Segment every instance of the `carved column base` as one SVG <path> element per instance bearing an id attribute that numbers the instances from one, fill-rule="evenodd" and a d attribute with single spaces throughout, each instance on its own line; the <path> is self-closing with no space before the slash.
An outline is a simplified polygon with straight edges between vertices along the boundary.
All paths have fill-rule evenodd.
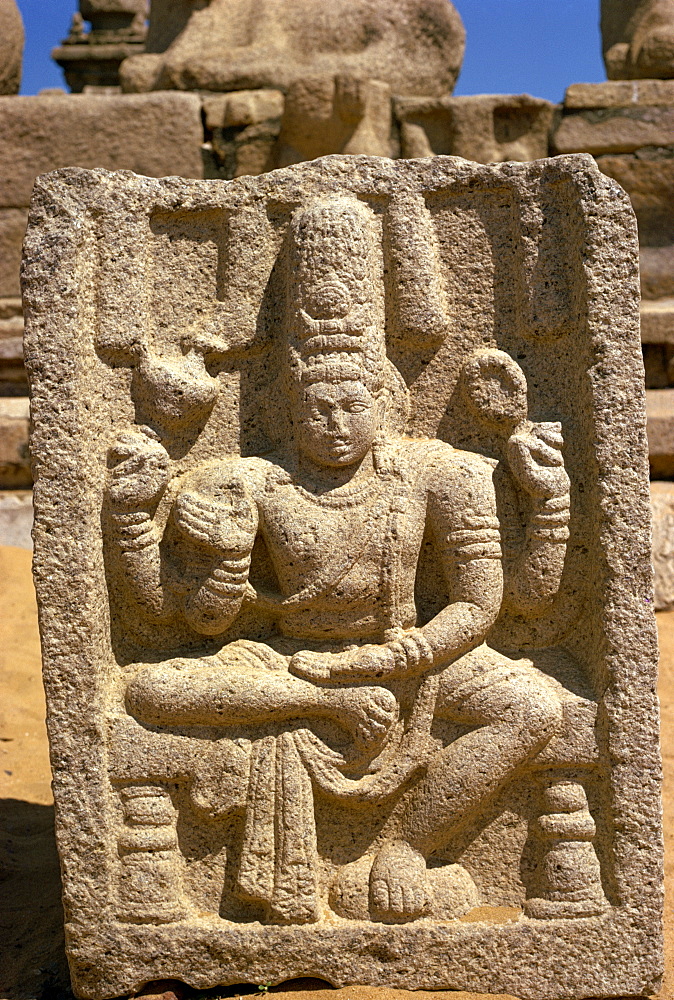
<path id="1" fill-rule="evenodd" d="M 168 923 L 183 919 L 188 914 L 182 898 L 181 860 L 177 849 L 176 814 L 168 791 L 163 785 L 128 785 L 121 790 L 125 824 L 118 839 L 120 867 L 117 889 L 117 917 L 124 922 L 145 923 Z"/>
<path id="2" fill-rule="evenodd" d="M 537 874 L 537 896 L 526 900 L 524 909 L 527 916 L 536 919 L 573 918 L 601 914 L 609 908 L 602 886 L 599 862 L 592 842 L 596 833 L 596 826 L 588 808 L 586 795 L 582 785 L 567 780 L 552 783 L 543 794 L 545 812 L 538 819 L 533 833 L 542 841 L 542 854 Z"/>

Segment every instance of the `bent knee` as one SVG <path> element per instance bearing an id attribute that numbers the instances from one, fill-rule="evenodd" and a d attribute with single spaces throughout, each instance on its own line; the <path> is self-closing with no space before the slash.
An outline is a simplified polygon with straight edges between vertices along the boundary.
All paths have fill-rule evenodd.
<path id="1" fill-rule="evenodd" d="M 563 723 L 563 709 L 561 701 L 557 695 L 541 682 L 526 685 L 520 693 L 513 707 L 517 720 L 522 732 L 528 734 L 531 745 L 536 746 L 549 740 L 561 730 Z"/>
<path id="2" fill-rule="evenodd" d="M 170 715 L 173 699 L 174 673 L 167 664 L 154 664 L 142 667 L 127 685 L 125 701 L 127 709 L 132 715 L 141 721 L 152 724 L 164 724 Z"/>

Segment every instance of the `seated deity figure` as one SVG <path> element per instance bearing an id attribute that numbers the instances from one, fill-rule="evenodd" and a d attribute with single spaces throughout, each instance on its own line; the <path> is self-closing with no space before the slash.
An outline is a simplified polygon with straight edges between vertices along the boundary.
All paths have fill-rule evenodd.
<path id="1" fill-rule="evenodd" d="M 263 906 L 267 922 L 302 923 L 320 920 L 314 792 L 370 803 L 396 802 L 374 850 L 367 891 L 371 920 L 406 922 L 434 912 L 428 861 L 471 822 L 562 728 L 559 686 L 526 659 L 511 659 L 485 642 L 504 605 L 534 614 L 548 607 L 559 587 L 568 535 L 569 489 L 559 425 L 515 422 L 505 450 L 514 491 L 526 497 L 527 523 L 516 556 L 504 552 L 502 514 L 495 460 L 434 440 L 405 437 L 409 391 L 386 353 L 382 276 L 372 259 L 373 212 L 360 201 L 335 197 L 295 210 L 290 226 L 288 287 L 276 396 L 287 402 L 287 432 L 276 453 L 211 461 L 188 472 L 177 486 L 166 528 L 158 529 L 154 513 L 168 486 L 168 455 L 149 430 L 126 435 L 116 443 L 107 491 L 115 551 L 129 593 L 153 622 L 177 617 L 201 637 L 224 637 L 219 650 L 134 665 L 126 690 L 126 708 L 140 723 L 160 729 L 214 726 L 235 755 L 247 755 L 240 782 L 245 818 L 236 889 L 241 899 Z M 423 545 L 430 532 L 449 596 L 446 605 L 427 621 L 419 622 L 414 589 Z M 274 623 L 271 638 L 226 638 L 241 613 L 253 609 Z M 196 775 L 195 792 L 217 814 L 227 809 L 227 784 Z M 266 546 L 276 587 L 252 585 L 250 568 L 257 543 Z M 462 734 L 445 745 L 430 733 L 438 719 L 456 723 Z"/>

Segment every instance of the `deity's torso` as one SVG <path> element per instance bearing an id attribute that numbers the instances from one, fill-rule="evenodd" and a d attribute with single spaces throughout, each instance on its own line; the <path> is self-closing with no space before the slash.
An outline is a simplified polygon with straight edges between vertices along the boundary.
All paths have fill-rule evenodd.
<path id="1" fill-rule="evenodd" d="M 300 639 L 335 641 L 378 641 L 393 627 L 411 628 L 416 622 L 415 582 L 421 547 L 427 530 L 431 532 L 446 574 L 451 574 L 457 540 L 487 519 L 492 533 L 497 529 L 492 480 L 493 466 L 480 456 L 456 450 L 440 441 L 397 441 L 392 471 L 375 474 L 358 484 L 320 493 L 309 490 L 294 479 L 278 461 L 257 458 L 238 461 L 235 469 L 258 508 L 260 533 L 268 551 L 279 593 L 278 626 L 283 635 Z"/>

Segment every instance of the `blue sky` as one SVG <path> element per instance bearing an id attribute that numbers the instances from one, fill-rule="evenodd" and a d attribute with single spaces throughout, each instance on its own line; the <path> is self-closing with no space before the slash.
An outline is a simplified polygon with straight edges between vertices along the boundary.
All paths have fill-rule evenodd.
<path id="1" fill-rule="evenodd" d="M 567 85 L 576 82 L 599 82 L 605 78 L 600 49 L 599 18 L 599 0 L 455 0 L 455 5 L 461 14 L 467 29 L 467 46 L 463 69 L 456 88 L 455 94 L 496 93 L 526 93 L 556 101 L 560 101 Z M 77 6 L 77 0 L 18 0 L 26 28 L 26 44 L 22 93 L 33 94 L 44 88 L 64 85 L 60 69 L 51 60 L 50 51 L 67 33 L 72 14 Z"/>

